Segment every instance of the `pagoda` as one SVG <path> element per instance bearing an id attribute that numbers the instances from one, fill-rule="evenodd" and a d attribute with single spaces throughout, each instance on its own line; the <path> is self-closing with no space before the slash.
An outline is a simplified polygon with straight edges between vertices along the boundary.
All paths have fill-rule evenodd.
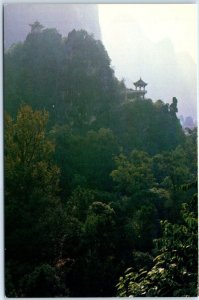
<path id="1" fill-rule="evenodd" d="M 146 83 L 140 78 L 138 81 L 134 82 L 135 89 L 127 89 L 127 96 L 129 99 L 134 98 L 140 97 L 144 99 L 144 97 L 147 92 L 145 89 L 145 88 L 147 85 L 147 83 Z"/>
<path id="2" fill-rule="evenodd" d="M 41 25 L 38 21 L 36 21 L 32 24 L 29 24 L 29 25 L 31 28 L 31 33 L 40 33 L 44 27 L 45 26 Z"/>

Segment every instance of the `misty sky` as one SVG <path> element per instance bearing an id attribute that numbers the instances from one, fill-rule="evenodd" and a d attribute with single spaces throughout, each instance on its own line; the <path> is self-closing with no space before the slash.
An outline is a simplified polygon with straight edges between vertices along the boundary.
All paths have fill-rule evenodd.
<path id="1" fill-rule="evenodd" d="M 179 97 L 179 109 L 181 114 L 196 116 L 196 73 L 197 51 L 197 13 L 195 4 L 110 4 L 98 4 L 99 12 L 99 18 L 103 42 L 107 50 L 112 61 L 112 65 L 118 78 L 124 78 L 127 86 L 133 87 L 133 82 L 137 80 L 141 76 L 148 83 L 148 97 L 155 99 L 162 99 L 163 101 L 170 102 L 173 95 Z M 172 75 L 175 77 L 171 80 Z"/>

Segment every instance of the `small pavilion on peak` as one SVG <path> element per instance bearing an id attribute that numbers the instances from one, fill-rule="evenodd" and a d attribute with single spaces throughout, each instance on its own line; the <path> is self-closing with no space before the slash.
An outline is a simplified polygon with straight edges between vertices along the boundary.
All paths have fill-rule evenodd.
<path id="1" fill-rule="evenodd" d="M 127 89 L 127 98 L 130 99 L 139 98 L 143 98 L 144 100 L 144 97 L 147 92 L 145 89 L 145 88 L 147 85 L 147 83 L 142 80 L 140 76 L 140 79 L 138 81 L 134 82 L 135 89 Z"/>
<path id="2" fill-rule="evenodd" d="M 138 87 L 141 91 L 142 87 L 145 91 L 145 87 L 147 86 L 147 82 L 146 84 L 141 78 L 140 76 L 140 79 L 136 82 L 134 82 L 134 84 L 136 88 L 136 91 Z"/>
<path id="3" fill-rule="evenodd" d="M 31 33 L 40 33 L 44 27 L 45 26 L 41 25 L 38 21 L 36 21 L 32 24 L 29 24 L 29 25 L 31 28 Z"/>

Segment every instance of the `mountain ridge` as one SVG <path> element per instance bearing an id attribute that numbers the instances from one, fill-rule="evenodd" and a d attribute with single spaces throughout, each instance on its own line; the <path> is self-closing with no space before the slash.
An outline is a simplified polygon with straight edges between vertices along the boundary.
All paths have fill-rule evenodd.
<path id="1" fill-rule="evenodd" d="M 34 3 L 30 4 L 24 3 L 18 4 L 6 4 L 4 7 L 4 47 L 5 49 L 9 48 L 12 44 L 19 42 L 23 42 L 30 30 L 30 24 L 39 21 L 44 27 L 51 28 L 56 28 L 62 36 L 67 36 L 69 32 L 74 29 L 78 30 L 83 29 L 87 31 L 88 33 L 92 33 L 96 39 L 101 39 L 101 32 L 99 23 L 98 10 L 97 5 L 93 4 L 81 4 L 77 5 L 73 4 L 42 4 Z"/>

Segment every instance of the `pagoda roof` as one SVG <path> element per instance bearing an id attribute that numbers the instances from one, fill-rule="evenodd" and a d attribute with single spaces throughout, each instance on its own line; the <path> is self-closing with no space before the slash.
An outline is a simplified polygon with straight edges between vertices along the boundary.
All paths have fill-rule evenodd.
<path id="1" fill-rule="evenodd" d="M 33 24 L 29 24 L 29 25 L 32 29 L 39 28 L 41 29 L 45 27 L 42 25 L 37 21 L 36 20 Z"/>
<path id="2" fill-rule="evenodd" d="M 134 83 L 135 86 L 142 87 L 144 87 L 148 84 L 146 83 L 140 78 L 137 82 Z"/>

